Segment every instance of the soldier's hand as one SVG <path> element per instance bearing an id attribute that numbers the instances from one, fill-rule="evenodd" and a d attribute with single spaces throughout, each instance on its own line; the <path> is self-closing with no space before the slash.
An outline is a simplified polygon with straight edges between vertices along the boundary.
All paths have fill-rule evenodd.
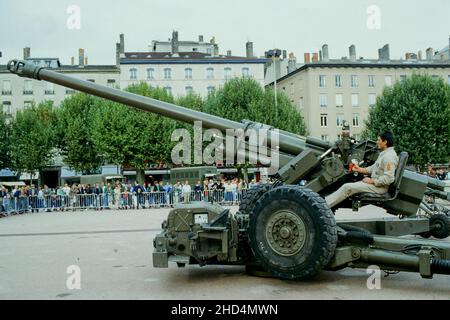
<path id="1" fill-rule="evenodd" d="M 364 183 L 370 184 L 374 184 L 374 180 L 372 178 L 366 177 L 362 180 Z"/>
<path id="2" fill-rule="evenodd" d="M 352 170 L 353 172 L 357 172 L 360 173 L 361 168 L 356 164 L 353 164 Z"/>

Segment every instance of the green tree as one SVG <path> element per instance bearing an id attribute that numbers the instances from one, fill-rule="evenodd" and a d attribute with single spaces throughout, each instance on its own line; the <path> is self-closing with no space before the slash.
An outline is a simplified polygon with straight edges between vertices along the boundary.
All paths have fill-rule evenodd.
<path id="1" fill-rule="evenodd" d="M 398 82 L 392 87 L 385 88 L 382 95 L 378 98 L 375 106 L 370 110 L 365 129 L 364 136 L 375 140 L 379 133 L 385 130 L 389 130 L 394 134 L 397 150 L 409 152 L 409 162 L 423 166 L 427 163 L 449 162 L 450 157 L 450 87 L 441 79 L 434 79 L 430 76 L 418 75 L 413 75 L 402 83 Z"/>
<path id="2" fill-rule="evenodd" d="M 303 118 L 299 112 L 282 92 L 277 92 L 277 103 L 275 106 L 275 97 L 272 89 L 264 90 L 258 82 L 251 78 L 233 78 L 225 83 L 225 85 L 214 93 L 209 95 L 205 107 L 206 112 L 238 122 L 245 119 L 263 123 L 283 130 L 302 135 L 306 134 L 306 126 Z"/>
<path id="3" fill-rule="evenodd" d="M 94 106 L 100 99 L 90 95 L 82 93 L 76 93 L 67 98 L 62 102 L 60 107 L 57 111 L 57 136 L 58 146 L 63 157 L 63 161 L 71 168 L 86 174 L 94 173 L 102 164 L 102 157 L 93 142 L 91 131 L 92 127 L 92 116 Z"/>
<path id="4" fill-rule="evenodd" d="M 99 99 L 96 104 L 92 119 L 92 138 L 97 149 L 103 157 L 103 161 L 119 165 L 124 165 L 134 167 L 137 171 L 137 179 L 142 183 L 144 179 L 144 171 L 151 164 L 170 161 L 170 153 L 173 145 L 170 141 L 171 134 L 175 127 L 175 122 L 164 117 L 148 112 L 133 109 L 127 106 L 102 99 Z M 140 83 L 127 88 L 128 91 L 160 100 L 173 103 L 173 97 L 164 90 L 160 88 L 154 88 L 150 87 L 145 83 Z"/>
<path id="5" fill-rule="evenodd" d="M 0 112 L 0 169 L 9 168 L 11 164 L 10 151 L 11 144 L 10 141 L 10 125 L 8 124 L 6 115 L 1 111 Z"/>
<path id="6" fill-rule="evenodd" d="M 21 172 L 26 172 L 31 174 L 38 170 L 40 171 L 51 164 L 54 154 L 54 149 L 56 145 L 56 133 L 55 126 L 56 118 L 53 110 L 53 106 L 51 102 L 43 102 L 37 105 L 32 104 L 32 107 L 18 112 L 11 126 L 11 155 L 12 169 Z"/>

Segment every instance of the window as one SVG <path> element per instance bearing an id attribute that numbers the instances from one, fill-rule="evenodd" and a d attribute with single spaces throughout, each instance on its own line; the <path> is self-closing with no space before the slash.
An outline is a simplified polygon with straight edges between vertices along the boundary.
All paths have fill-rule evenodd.
<path id="1" fill-rule="evenodd" d="M 147 80 L 153 80 L 154 78 L 154 69 L 152 68 L 147 68 Z"/>
<path id="2" fill-rule="evenodd" d="M 341 79 L 341 75 L 335 75 L 335 86 L 338 87 L 342 87 Z"/>
<path id="3" fill-rule="evenodd" d="M 31 95 L 33 94 L 32 85 L 32 80 L 25 80 L 24 83 L 24 87 L 23 94 L 26 95 Z"/>
<path id="4" fill-rule="evenodd" d="M 46 82 L 45 96 L 46 95 L 53 95 L 54 93 L 54 84 L 49 82 Z"/>
<path id="5" fill-rule="evenodd" d="M 336 107 L 343 107 L 343 98 L 342 94 L 336 94 Z"/>
<path id="6" fill-rule="evenodd" d="M 115 87 L 115 83 L 116 83 L 115 79 L 108 79 L 107 82 L 107 86 L 110 87 Z"/>
<path id="7" fill-rule="evenodd" d="M 328 141 L 328 135 L 321 135 L 321 140 L 324 141 Z"/>
<path id="8" fill-rule="evenodd" d="M 207 79 L 214 79 L 214 68 L 210 68 L 212 67 L 206 69 L 207 73 Z"/>
<path id="9" fill-rule="evenodd" d="M 386 75 L 385 78 L 385 86 L 391 86 L 392 84 L 392 76 L 388 75 Z"/>
<path id="10" fill-rule="evenodd" d="M 368 100 L 369 102 L 369 107 L 373 107 L 376 103 L 376 94 L 369 94 Z"/>
<path id="11" fill-rule="evenodd" d="M 45 67 L 50 68 L 51 66 L 51 61 L 49 60 L 45 60 Z"/>
<path id="12" fill-rule="evenodd" d="M 32 106 L 32 101 L 24 101 L 24 107 L 25 109 L 33 107 Z"/>
<path id="13" fill-rule="evenodd" d="M 368 78 L 368 86 L 371 87 L 375 87 L 375 75 L 369 75 Z"/>
<path id="14" fill-rule="evenodd" d="M 356 75 L 351 75 L 351 87 L 354 88 L 358 87 L 358 76 Z"/>
<path id="15" fill-rule="evenodd" d="M 321 127 L 327 127 L 327 114 L 321 114 L 320 119 Z"/>
<path id="16" fill-rule="evenodd" d="M 192 79 L 192 69 L 190 68 L 186 68 L 185 71 L 185 79 Z"/>
<path id="17" fill-rule="evenodd" d="M 337 127 L 342 127 L 344 123 L 344 114 L 339 113 L 337 114 L 336 115 L 336 123 Z"/>
<path id="18" fill-rule="evenodd" d="M 208 95 L 211 94 L 213 94 L 215 91 L 215 87 L 213 86 L 208 86 L 207 89 Z"/>
<path id="19" fill-rule="evenodd" d="M 171 68 L 165 68 L 164 71 L 164 79 L 171 79 L 172 75 L 171 74 Z"/>
<path id="20" fill-rule="evenodd" d="M 128 71 L 130 72 L 130 80 L 136 80 L 137 78 L 137 70 L 136 68 L 132 68 Z"/>
<path id="21" fill-rule="evenodd" d="M 351 97 L 352 103 L 352 107 L 358 107 L 359 105 L 359 95 L 357 94 L 352 94 Z"/>
<path id="22" fill-rule="evenodd" d="M 354 113 L 352 119 L 353 128 L 354 127 L 359 127 L 359 115 L 358 113 Z"/>
<path id="23" fill-rule="evenodd" d="M 327 95 L 320 95 L 319 99 L 320 101 L 319 100 L 320 104 L 320 107 L 327 107 Z"/>
<path id="24" fill-rule="evenodd" d="M 6 115 L 12 115 L 11 102 L 9 101 L 3 101 L 2 105 L 3 113 Z"/>
<path id="25" fill-rule="evenodd" d="M 225 79 L 227 80 L 231 78 L 231 75 L 232 69 L 228 67 L 224 69 Z"/>
<path id="26" fill-rule="evenodd" d="M 3 82 L 2 95 L 10 95 L 12 94 L 11 87 L 11 81 L 9 80 L 4 80 Z"/>
<path id="27" fill-rule="evenodd" d="M 319 75 L 319 87 L 324 88 L 326 84 L 326 76 L 324 75 Z"/>
<path id="28" fill-rule="evenodd" d="M 186 95 L 193 93 L 193 87 L 191 86 L 187 86 L 185 87 Z"/>
<path id="29" fill-rule="evenodd" d="M 164 86 L 164 90 L 165 90 L 167 94 L 171 95 L 172 93 L 172 88 L 169 86 L 165 87 Z"/>
<path id="30" fill-rule="evenodd" d="M 400 80 L 399 78 L 400 82 L 400 83 L 404 83 L 406 80 L 406 75 L 400 75 Z"/>
<path id="31" fill-rule="evenodd" d="M 248 67 L 244 67 L 243 69 L 242 67 L 242 76 L 245 77 L 249 77 L 249 69 Z"/>
<path id="32" fill-rule="evenodd" d="M 299 104 L 299 108 L 304 108 L 304 102 L 303 97 L 300 97 Z"/>

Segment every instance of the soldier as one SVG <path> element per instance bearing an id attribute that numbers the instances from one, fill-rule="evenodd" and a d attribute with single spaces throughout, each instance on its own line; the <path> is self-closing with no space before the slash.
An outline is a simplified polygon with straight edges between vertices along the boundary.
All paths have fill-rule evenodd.
<path id="1" fill-rule="evenodd" d="M 392 133 L 388 132 L 384 132 L 379 135 L 377 139 L 377 146 L 381 151 L 376 161 L 373 165 L 366 168 L 360 168 L 356 163 L 352 169 L 352 170 L 359 173 L 370 175 L 371 177 L 366 176 L 363 180 L 358 182 L 345 184 L 332 194 L 328 195 L 325 199 L 329 207 L 332 208 L 347 198 L 354 194 L 365 192 L 369 192 L 382 194 L 387 192 L 390 184 L 394 182 L 395 178 L 395 173 L 398 163 L 398 157 L 394 149 L 393 144 L 394 139 Z"/>

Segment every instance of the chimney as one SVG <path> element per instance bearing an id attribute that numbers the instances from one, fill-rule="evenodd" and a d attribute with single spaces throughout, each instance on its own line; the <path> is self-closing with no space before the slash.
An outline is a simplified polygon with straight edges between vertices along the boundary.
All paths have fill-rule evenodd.
<path id="1" fill-rule="evenodd" d="M 316 52 L 314 52 L 312 58 L 312 62 L 318 62 L 318 53 Z"/>
<path id="2" fill-rule="evenodd" d="M 120 43 L 116 43 L 116 66 L 119 66 L 120 64 Z"/>
<path id="3" fill-rule="evenodd" d="M 287 59 L 287 51 L 285 50 L 283 50 L 282 53 L 283 60 Z"/>
<path id="4" fill-rule="evenodd" d="M 410 60 L 411 58 L 411 53 L 407 52 L 406 54 L 405 52 L 405 58 L 406 60 Z"/>
<path id="5" fill-rule="evenodd" d="M 84 49 L 80 48 L 79 49 L 79 65 L 80 67 L 84 66 Z"/>
<path id="6" fill-rule="evenodd" d="M 173 53 L 171 54 L 178 53 L 179 47 L 178 35 L 178 31 L 173 31 L 172 36 L 171 42 L 172 48 L 171 52 Z"/>
<path id="7" fill-rule="evenodd" d="M 349 56 L 351 61 L 356 61 L 356 49 L 355 45 L 352 44 L 349 48 Z"/>
<path id="8" fill-rule="evenodd" d="M 87 65 L 88 65 L 88 57 L 85 57 L 85 59 L 84 64 Z"/>
<path id="9" fill-rule="evenodd" d="M 329 54 L 328 45 L 326 44 L 325 43 L 322 47 L 322 57 L 323 61 L 329 61 Z"/>
<path id="10" fill-rule="evenodd" d="M 294 71 L 295 69 L 296 71 L 296 59 L 293 53 L 291 53 L 293 52 L 289 53 L 288 68 L 288 73 L 290 73 Z"/>
<path id="11" fill-rule="evenodd" d="M 246 57 L 248 58 L 252 58 L 254 56 L 253 53 L 253 42 L 248 41 L 246 44 Z"/>
<path id="12" fill-rule="evenodd" d="M 431 61 L 433 58 L 433 47 L 432 49 L 431 47 L 427 49 L 426 52 L 426 60 Z"/>
<path id="13" fill-rule="evenodd" d="M 232 51 L 231 50 L 227 50 L 227 56 L 231 57 L 230 56 L 232 55 Z"/>
<path id="14" fill-rule="evenodd" d="M 305 65 L 306 63 L 310 63 L 310 53 L 304 53 L 304 61 Z"/>
<path id="15" fill-rule="evenodd" d="M 25 60 L 29 58 L 30 58 L 30 56 L 31 48 L 29 47 L 25 47 L 23 50 L 23 59 Z"/>
<path id="16" fill-rule="evenodd" d="M 322 55 L 322 50 L 319 50 L 319 61 L 322 61 L 323 56 Z"/>
<path id="17" fill-rule="evenodd" d="M 418 56 L 418 60 L 422 60 L 422 52 L 423 51 L 419 50 L 417 56 Z"/>
<path id="18" fill-rule="evenodd" d="M 71 60 L 71 65 L 74 65 L 74 58 L 72 55 Z"/>
<path id="19" fill-rule="evenodd" d="M 200 43 L 204 42 L 204 38 L 203 35 L 199 35 L 199 39 L 198 37 Z"/>
<path id="20" fill-rule="evenodd" d="M 122 53 L 122 55 L 125 51 L 124 36 L 123 32 L 121 35 L 120 33 L 120 53 Z"/>
<path id="21" fill-rule="evenodd" d="M 381 60 L 385 61 L 390 60 L 389 45 L 390 44 L 387 44 L 382 47 L 382 48 L 378 50 L 379 56 L 379 60 Z"/>

